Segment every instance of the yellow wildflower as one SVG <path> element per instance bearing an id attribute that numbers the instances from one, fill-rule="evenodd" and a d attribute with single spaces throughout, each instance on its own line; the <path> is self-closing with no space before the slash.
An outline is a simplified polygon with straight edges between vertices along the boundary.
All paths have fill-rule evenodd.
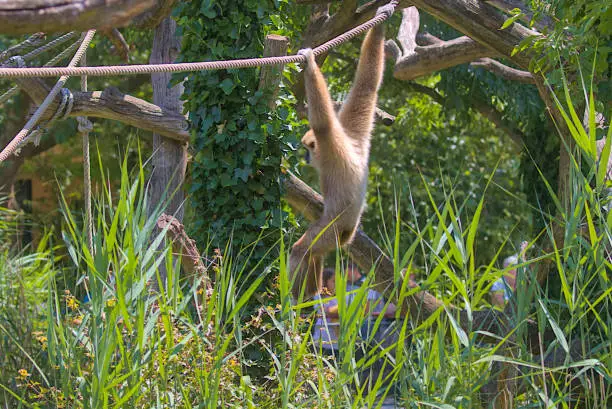
<path id="1" fill-rule="evenodd" d="M 73 296 L 69 295 L 70 296 L 66 296 L 66 302 L 67 308 L 68 308 L 73 311 L 77 310 L 79 307 L 79 303 L 77 299 Z"/>

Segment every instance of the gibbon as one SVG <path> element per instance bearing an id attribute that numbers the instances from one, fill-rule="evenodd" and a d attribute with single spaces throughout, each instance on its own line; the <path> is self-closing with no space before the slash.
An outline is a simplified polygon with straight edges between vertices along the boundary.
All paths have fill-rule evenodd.
<path id="1" fill-rule="evenodd" d="M 384 66 L 384 27 L 380 25 L 370 30 L 363 42 L 359 61 L 353 85 L 339 112 L 336 113 L 324 78 L 317 64 L 312 49 L 303 49 L 298 52 L 306 57 L 305 82 L 310 130 L 306 132 L 301 141 L 308 151 L 312 166 L 318 171 L 324 203 L 323 213 L 319 220 L 310 225 L 306 232 L 292 247 L 289 263 L 289 273 L 293 284 L 292 293 L 297 300 L 303 292 L 305 299 L 320 291 L 324 256 L 335 248 L 350 243 L 354 235 L 364 208 L 368 175 L 368 163 L 372 130 L 378 90 L 382 81 Z M 377 13 L 392 13 L 394 8 L 385 6 L 379 9 Z"/>

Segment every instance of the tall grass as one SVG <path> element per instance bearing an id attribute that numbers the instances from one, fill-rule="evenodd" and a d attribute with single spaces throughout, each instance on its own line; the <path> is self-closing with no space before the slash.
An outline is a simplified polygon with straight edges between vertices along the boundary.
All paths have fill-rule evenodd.
<path id="1" fill-rule="evenodd" d="M 487 345 L 479 339 L 487 331 L 471 321 L 467 328 L 460 326 L 453 308 L 442 309 L 416 326 L 399 311 L 395 325 L 395 342 L 378 344 L 358 331 L 369 317 L 362 306 L 372 277 L 354 295 L 357 302 L 346 303 L 346 277 L 340 252 L 335 259 L 340 317 L 340 357 L 336 360 L 321 356 L 312 346 L 313 302 L 292 302 L 288 275 L 286 237 L 280 237 L 276 260 L 271 265 L 250 267 L 244 260 L 249 248 L 233 257 L 229 249 L 202 248 L 214 285 L 209 292 L 200 280 L 180 276 L 180 255 L 173 254 L 163 232 L 154 231 L 161 204 L 149 215 L 143 164 L 132 173 L 124 160 L 119 189 L 102 191 L 95 204 L 95 229 L 93 253 L 87 246 L 85 229 L 63 199 L 64 224 L 61 250 L 50 245 L 47 235 L 30 255 L 0 251 L 0 310 L 0 388 L 4 407 L 79 408 L 260 408 L 345 408 L 380 407 L 389 396 L 404 408 L 489 408 L 495 396 L 482 393 L 497 380 L 496 367 L 512 367 L 516 389 L 514 408 L 605 408 L 612 394 L 610 384 L 612 362 L 610 293 L 610 221 L 604 166 L 610 151 L 610 134 L 601 160 L 591 151 L 575 156 L 571 176 L 570 208 L 561 208 L 547 230 L 533 234 L 527 260 L 519 265 L 519 284 L 508 317 L 515 331 Z M 411 205 L 397 203 L 394 225 L 384 227 L 381 238 L 398 271 L 406 267 L 415 272 L 421 286 L 446 302 L 469 312 L 491 308 L 487 298 L 491 284 L 505 273 L 497 259 L 515 251 L 508 242 L 486 266 L 475 263 L 475 244 L 485 228 L 479 217 L 487 202 L 487 186 L 474 213 L 469 215 L 463 203 L 457 203 L 451 188 L 442 204 L 431 199 L 432 219 L 416 220 Z M 583 146 L 590 147 L 596 135 L 575 125 L 573 137 Z M 538 286 L 534 272 L 546 261 L 553 264 L 545 287 Z M 399 301 L 420 290 L 402 286 L 388 294 Z M 529 344 L 526 327 L 530 319 L 538 324 L 535 347 Z M 159 264 L 166 263 L 167 280 L 157 288 Z M 564 243 L 554 242 L 553 222 L 563 229 Z M 403 230 L 411 231 L 414 241 L 402 244 Z M 374 330 L 383 324 L 381 317 L 373 321 Z M 571 106 L 567 121 L 576 121 Z M 68 275 L 76 285 L 67 289 Z"/>

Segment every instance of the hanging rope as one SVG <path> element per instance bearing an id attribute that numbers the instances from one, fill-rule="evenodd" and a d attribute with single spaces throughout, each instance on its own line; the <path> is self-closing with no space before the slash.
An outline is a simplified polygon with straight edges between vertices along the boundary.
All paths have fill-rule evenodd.
<path id="1" fill-rule="evenodd" d="M 0 154 L 0 162 L 5 161 L 18 147 L 25 139 L 30 131 L 36 126 L 41 117 L 63 87 L 69 77 L 67 74 L 60 77 L 60 78 L 44 100 L 31 117 L 23 128 L 4 149 Z M 67 67 L 73 67 L 79 62 L 92 39 L 95 33 L 95 30 L 90 30 L 82 36 L 82 42 L 74 56 Z"/>
<path id="2" fill-rule="evenodd" d="M 192 71 L 247 68 L 269 65 L 296 63 L 305 62 L 305 57 L 301 55 L 291 55 L 293 56 L 269 57 L 231 60 L 167 64 L 108 66 L 80 67 L 75 66 L 52 68 L 0 68 L 0 77 L 16 78 L 37 77 L 53 77 L 66 75 L 71 76 L 111 76 L 158 73 L 170 73 Z M 393 9 L 389 10 L 377 15 L 368 21 L 313 49 L 315 56 L 321 55 L 380 24 L 390 17 Z M 396 6 L 397 2 L 392 0 L 389 5 Z"/>
<path id="3" fill-rule="evenodd" d="M 76 50 L 81 42 L 80 39 L 72 44 L 67 48 L 43 65 L 43 67 L 50 67 L 54 66 L 58 63 L 66 58 Z M 13 86 L 0 96 L 0 105 L 4 104 L 7 101 L 19 92 L 20 86 Z"/>
<path id="4" fill-rule="evenodd" d="M 0 52 L 0 61 L 3 61 L 15 55 L 19 54 L 22 50 L 35 47 L 43 43 L 44 42 L 45 33 L 35 33 L 22 42 L 13 46 L 2 52 Z"/>
<path id="5" fill-rule="evenodd" d="M 55 48 L 64 43 L 78 34 L 77 32 L 71 32 L 57 38 L 42 46 L 22 56 L 25 61 L 29 61 L 35 58 L 41 54 L 46 52 L 54 48 Z"/>
<path id="6" fill-rule="evenodd" d="M 89 134 L 92 130 L 93 126 L 86 116 L 78 116 L 77 119 L 79 132 L 82 136 L 84 169 L 84 185 L 85 207 L 85 220 L 87 240 L 90 254 L 93 256 L 93 230 L 92 207 L 91 203 L 92 195 L 90 169 L 91 171 L 90 157 Z M 87 76 L 81 76 L 81 91 L 86 92 L 88 87 L 87 82 Z M 81 60 L 81 65 L 86 67 L 86 53 L 84 53 Z"/>

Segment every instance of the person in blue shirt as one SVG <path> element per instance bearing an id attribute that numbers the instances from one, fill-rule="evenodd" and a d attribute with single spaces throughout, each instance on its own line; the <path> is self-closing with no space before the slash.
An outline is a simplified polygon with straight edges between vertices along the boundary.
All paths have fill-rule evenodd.
<path id="1" fill-rule="evenodd" d="M 489 291 L 491 296 L 491 303 L 495 306 L 503 308 L 510 299 L 516 288 L 516 284 L 517 268 L 512 268 L 505 272 L 504 275 L 494 282 Z M 503 269 L 505 270 L 515 265 L 525 261 L 525 252 L 528 245 L 528 241 L 523 241 L 520 246 L 520 249 L 518 253 L 503 260 Z"/>
<path id="2" fill-rule="evenodd" d="M 338 356 L 338 342 L 340 326 L 338 312 L 338 301 L 336 297 L 335 272 L 334 268 L 325 268 L 322 279 L 324 290 L 319 294 L 315 295 L 312 299 L 321 301 L 314 306 L 317 313 L 317 318 L 313 326 L 312 337 L 316 347 L 325 355 Z M 396 310 L 395 304 L 390 303 L 386 304 L 381 293 L 368 288 L 365 298 L 365 312 L 369 315 L 363 328 L 369 328 L 376 318 L 382 314 L 387 318 L 394 318 Z M 346 304 L 349 305 L 356 300 L 359 290 L 365 279 L 355 265 L 349 264 L 346 269 L 347 278 L 346 297 Z M 361 330 L 362 337 L 368 337 L 367 331 Z"/>
<path id="3" fill-rule="evenodd" d="M 325 355 L 338 357 L 338 339 L 339 333 L 338 306 L 338 302 L 335 296 L 335 270 L 332 268 L 325 268 L 322 275 L 323 291 L 312 298 L 321 302 L 315 304 L 314 308 L 317 314 L 317 318 L 313 326 L 312 338 L 317 349 L 321 353 Z"/>

